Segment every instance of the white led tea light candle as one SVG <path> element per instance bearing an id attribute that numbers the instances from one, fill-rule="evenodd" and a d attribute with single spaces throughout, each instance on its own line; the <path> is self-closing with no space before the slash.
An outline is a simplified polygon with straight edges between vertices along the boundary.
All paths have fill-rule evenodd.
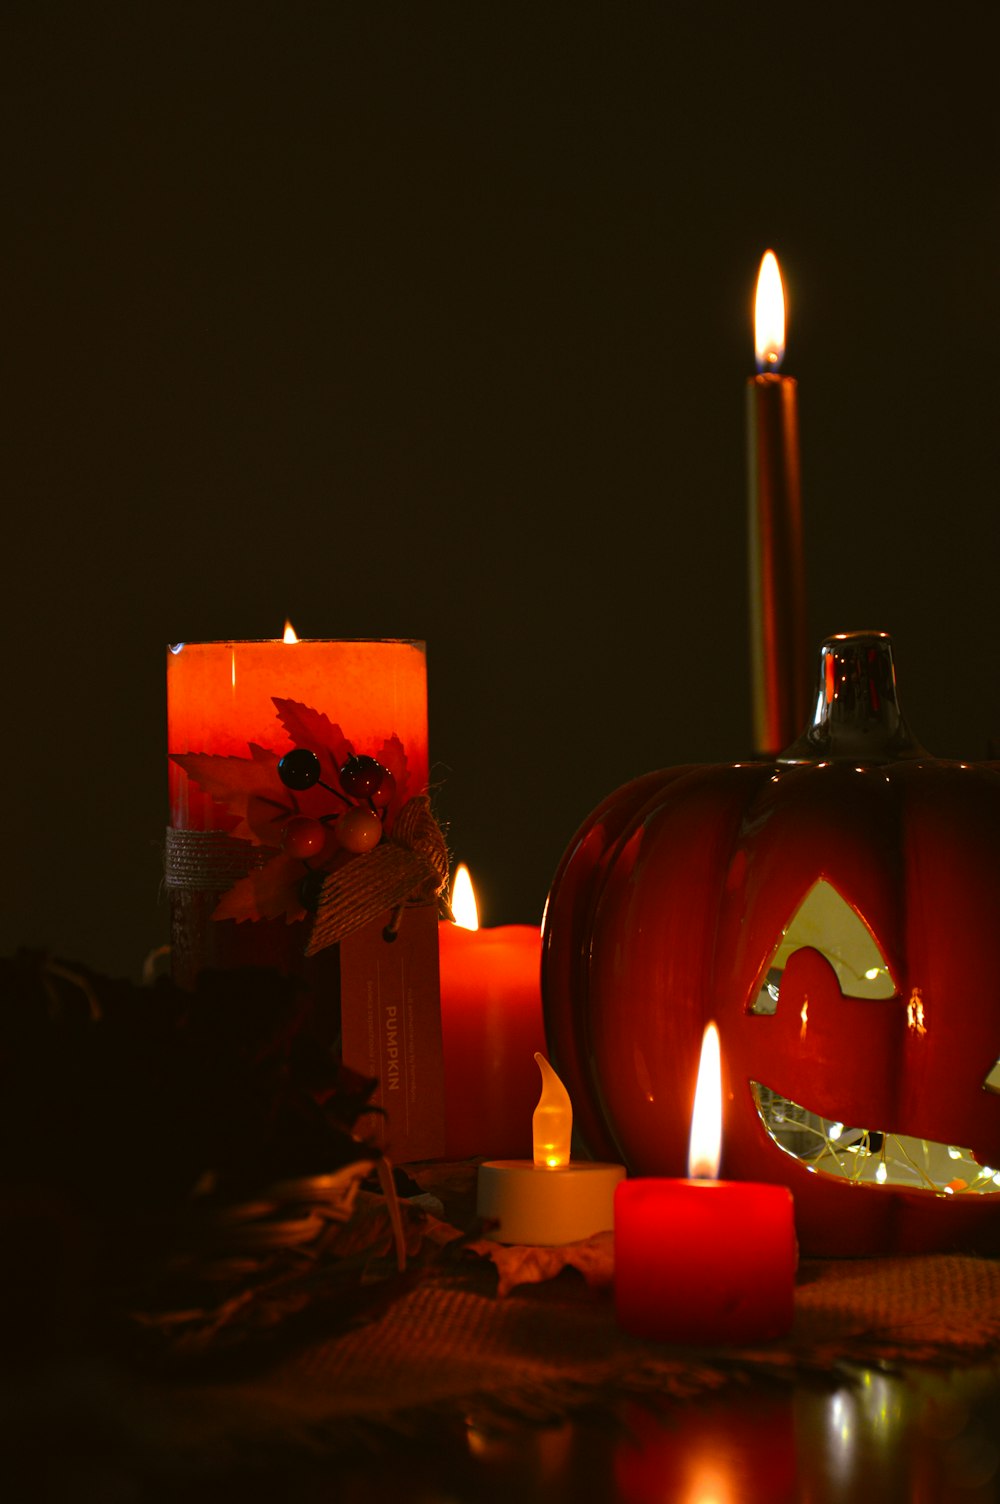
<path id="1" fill-rule="evenodd" d="M 532 1119 L 534 1161 L 504 1160 L 485 1162 L 478 1171 L 477 1214 L 492 1225 L 484 1235 L 502 1243 L 532 1246 L 554 1246 L 586 1239 L 596 1233 L 614 1229 L 614 1190 L 626 1173 L 624 1165 L 571 1160 L 572 1105 L 564 1084 L 544 1056 L 536 1052 L 534 1056 L 542 1075 L 542 1093 Z"/>

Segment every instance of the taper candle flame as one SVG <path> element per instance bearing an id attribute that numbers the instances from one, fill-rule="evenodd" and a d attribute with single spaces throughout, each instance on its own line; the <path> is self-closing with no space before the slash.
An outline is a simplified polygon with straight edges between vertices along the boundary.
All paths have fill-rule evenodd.
<path id="1" fill-rule="evenodd" d="M 450 898 L 452 913 L 455 924 L 464 929 L 477 931 L 480 927 L 477 902 L 469 870 L 465 864 L 460 864 L 455 871 Z"/>
<path id="2" fill-rule="evenodd" d="M 781 278 L 777 260 L 773 252 L 768 249 L 762 260 L 756 288 L 755 307 L 755 345 L 758 370 L 778 370 L 785 351 L 785 304 Z"/>
<path id="3" fill-rule="evenodd" d="M 569 1165 L 572 1124 L 572 1104 L 567 1090 L 556 1072 L 540 1052 L 535 1052 L 534 1058 L 540 1069 L 542 1078 L 542 1093 L 532 1118 L 533 1158 L 535 1167 L 555 1169 Z"/>
<path id="4" fill-rule="evenodd" d="M 721 1088 L 721 1055 L 718 1029 L 714 1023 L 709 1023 L 704 1032 L 692 1119 L 688 1161 L 690 1178 L 717 1179 L 721 1154 L 721 1129 L 722 1111 Z"/>
<path id="5" fill-rule="evenodd" d="M 286 619 L 283 636 L 282 640 L 286 643 L 297 643 L 299 640 L 290 621 Z"/>

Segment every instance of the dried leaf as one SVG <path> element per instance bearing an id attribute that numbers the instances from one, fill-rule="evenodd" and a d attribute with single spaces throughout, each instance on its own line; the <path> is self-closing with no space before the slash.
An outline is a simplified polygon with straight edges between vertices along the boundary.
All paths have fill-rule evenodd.
<path id="1" fill-rule="evenodd" d="M 228 805 L 232 799 L 266 790 L 270 785 L 266 764 L 257 757 L 246 758 L 198 753 L 175 753 L 170 756 L 204 792 Z M 276 767 L 278 755 L 270 754 Z M 250 749 L 259 753 L 263 749 Z"/>
<path id="2" fill-rule="evenodd" d="M 344 1261 L 362 1256 L 368 1259 L 395 1259 L 396 1238 L 388 1205 L 383 1196 L 362 1191 L 350 1222 L 344 1226 L 331 1231 L 324 1245 L 324 1254 Z M 400 1205 L 403 1220 L 402 1227 L 406 1258 L 410 1263 L 434 1262 L 437 1251 L 463 1237 L 460 1230 L 403 1200 Z"/>
<path id="3" fill-rule="evenodd" d="M 567 1267 L 573 1267 L 581 1273 L 589 1287 L 596 1290 L 610 1286 L 613 1279 L 613 1233 L 609 1231 L 596 1234 L 585 1240 L 553 1247 L 508 1246 L 486 1239 L 469 1244 L 469 1251 L 493 1261 L 499 1273 L 498 1296 L 505 1296 L 518 1286 L 553 1279 Z"/>
<path id="4" fill-rule="evenodd" d="M 279 754 L 250 742 L 250 758 L 206 754 L 172 754 L 172 760 L 184 769 L 191 779 L 239 819 L 231 833 L 234 838 L 247 840 L 256 845 L 275 845 L 279 843 L 281 826 L 300 810 L 295 795 L 283 785 L 277 773 Z"/>
<path id="5" fill-rule="evenodd" d="M 387 830 L 391 831 L 394 820 L 400 809 L 407 801 L 413 791 L 408 788 L 409 771 L 403 743 L 394 735 L 383 743 L 375 755 L 377 760 L 392 774 L 395 781 L 395 792 L 387 807 L 385 822 Z"/>
<path id="6" fill-rule="evenodd" d="M 246 800 L 245 819 L 232 833 L 236 838 L 247 839 L 257 844 L 278 848 L 281 844 L 283 829 L 291 817 L 298 812 L 295 801 L 287 796 L 283 799 L 253 794 Z"/>
<path id="7" fill-rule="evenodd" d="M 273 701 L 279 718 L 294 746 L 307 748 L 320 759 L 322 780 L 339 789 L 339 770 L 352 754 L 354 749 L 338 724 L 332 723 L 326 715 L 298 701 L 274 697 Z"/>
<path id="8" fill-rule="evenodd" d="M 332 1222 L 346 1224 L 354 1216 L 364 1180 L 372 1173 L 380 1170 L 382 1161 L 360 1158 L 327 1174 L 304 1177 L 300 1180 L 281 1182 L 268 1187 L 268 1194 L 280 1200 L 284 1199 L 303 1205 L 313 1205 L 322 1216 Z"/>
<path id="9" fill-rule="evenodd" d="M 212 915 L 213 919 L 232 919 L 238 922 L 283 918 L 290 924 L 306 917 L 306 911 L 298 896 L 299 881 L 304 870 L 301 862 L 282 853 L 278 853 L 262 867 L 236 882 L 221 898 Z"/>

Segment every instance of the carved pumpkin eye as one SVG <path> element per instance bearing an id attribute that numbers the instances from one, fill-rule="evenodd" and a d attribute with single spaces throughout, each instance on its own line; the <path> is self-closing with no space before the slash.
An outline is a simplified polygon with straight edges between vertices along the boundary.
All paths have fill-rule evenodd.
<path id="1" fill-rule="evenodd" d="M 822 1116 L 756 1080 L 750 1087 L 761 1120 L 774 1144 L 814 1172 L 859 1182 L 926 1190 L 943 1196 L 965 1190 L 995 1195 L 1000 1189 L 1000 1171 L 979 1164 L 968 1149 L 846 1124 Z M 812 887 L 788 923 L 771 958 L 750 1012 L 759 1015 L 774 1015 L 779 1007 L 782 976 L 792 954 L 806 946 L 821 953 L 835 972 L 843 996 L 858 999 L 888 999 L 898 996 L 896 984 L 874 937 L 864 921 L 828 881 L 820 880 Z M 906 1007 L 909 1026 L 924 1033 L 923 1005 L 917 990 Z M 985 1080 L 985 1089 L 1000 1093 L 1000 1059 Z"/>
<path id="2" fill-rule="evenodd" d="M 757 996 L 749 1010 L 756 1014 L 774 1014 L 778 1006 L 781 980 L 787 961 L 796 950 L 809 946 L 821 953 L 834 969 L 843 995 L 857 998 L 893 998 L 897 990 L 886 961 L 872 933 L 859 915 L 827 880 L 821 879 L 815 883 L 789 921 L 767 967 Z"/>

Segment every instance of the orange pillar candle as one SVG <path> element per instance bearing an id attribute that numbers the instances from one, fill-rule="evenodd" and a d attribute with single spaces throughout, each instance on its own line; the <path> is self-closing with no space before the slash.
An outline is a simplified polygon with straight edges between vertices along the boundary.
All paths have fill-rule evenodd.
<path id="1" fill-rule="evenodd" d="M 297 702 L 337 723 L 355 752 L 376 756 L 385 740 L 398 736 L 406 757 L 405 797 L 427 791 L 428 767 L 425 648 L 422 642 L 399 640 L 297 640 L 289 626 L 285 640 L 192 642 L 175 645 L 167 653 L 168 760 L 170 825 L 167 842 L 167 885 L 171 898 L 172 969 L 179 986 L 191 987 L 204 967 L 264 966 L 297 975 L 331 973 L 322 990 L 327 997 L 335 985 L 336 957 L 319 957 L 320 964 L 305 963 L 306 920 L 287 923 L 284 917 L 244 922 L 213 917 L 220 897 L 268 857 L 268 848 L 227 837 L 239 822 L 225 804 L 212 798 L 173 757 L 193 753 L 245 760 L 249 770 L 254 746 L 283 756 L 295 744 L 276 712 L 275 699 Z"/>
<path id="2" fill-rule="evenodd" d="M 384 933 L 391 907 L 310 955 L 309 886 L 342 861 L 364 861 L 409 800 L 428 791 L 428 747 L 424 643 L 404 640 L 297 640 L 289 627 L 284 640 L 178 644 L 167 656 L 171 827 L 167 834 L 167 883 L 171 896 L 171 958 L 175 982 L 190 989 L 204 969 L 262 968 L 296 978 L 309 1032 L 324 1050 L 339 1053 L 344 1065 L 376 1083 L 372 1104 L 381 1109 L 371 1132 L 399 1162 L 436 1158 L 443 1152 L 443 1081 L 437 963 L 437 904 L 425 901 L 408 908 L 394 938 Z M 350 759 L 374 759 L 385 798 L 362 784 L 372 769 L 350 769 Z M 276 799 L 278 782 L 295 795 L 288 803 Z"/>
<path id="3" fill-rule="evenodd" d="M 474 909 L 459 923 L 443 922 L 439 927 L 439 956 L 445 1084 L 445 1154 L 450 1160 L 477 1157 L 521 1157 L 531 1153 L 531 1118 L 537 1095 L 537 1072 L 533 1062 L 535 1053 L 546 1050 L 540 988 L 541 934 L 537 926 L 515 925 L 480 929 Z M 452 904 L 458 908 L 458 895 L 455 891 Z"/>
<path id="4" fill-rule="evenodd" d="M 425 644 L 407 640 L 290 639 L 180 643 L 168 651 L 167 662 L 168 753 L 200 753 L 248 758 L 251 744 L 283 753 L 289 749 L 289 738 L 275 711 L 275 696 L 301 702 L 338 724 L 356 752 L 375 755 L 380 745 L 395 734 L 403 744 L 407 760 L 409 794 L 425 791 L 428 781 L 428 742 Z M 234 823 L 224 809 L 196 786 L 179 766 L 169 762 L 170 817 L 173 828 L 189 830 L 224 829 Z"/>

